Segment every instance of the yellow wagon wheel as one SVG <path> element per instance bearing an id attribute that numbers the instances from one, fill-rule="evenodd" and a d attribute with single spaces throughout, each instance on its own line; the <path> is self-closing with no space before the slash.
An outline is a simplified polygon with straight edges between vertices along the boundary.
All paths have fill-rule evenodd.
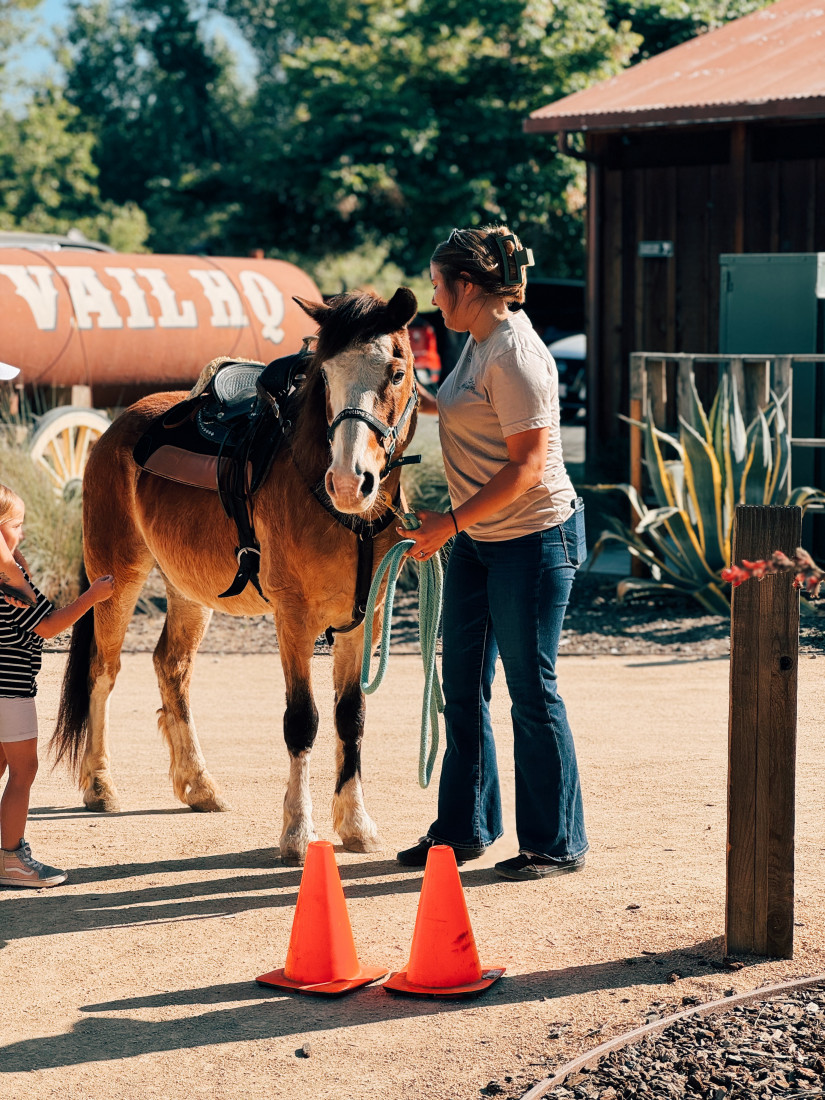
<path id="1" fill-rule="evenodd" d="M 35 464 L 45 471 L 58 495 L 69 496 L 80 491 L 84 470 L 92 445 L 111 424 L 106 414 L 90 408 L 70 406 L 54 408 L 40 418 L 31 438 L 30 454 Z"/>

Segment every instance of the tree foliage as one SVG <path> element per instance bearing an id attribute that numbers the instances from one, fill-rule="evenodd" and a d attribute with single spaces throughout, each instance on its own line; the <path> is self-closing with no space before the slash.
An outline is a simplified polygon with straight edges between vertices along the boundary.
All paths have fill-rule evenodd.
<path id="1" fill-rule="evenodd" d="M 67 96 L 95 135 L 102 193 L 117 203 L 133 201 L 146 211 L 151 224 L 150 244 L 157 252 L 228 251 L 223 240 L 227 222 L 237 213 L 238 199 L 226 169 L 242 139 L 244 96 L 232 76 L 232 59 L 224 46 L 207 42 L 198 25 L 203 15 L 184 0 L 95 0 L 87 4 L 76 0 L 63 54 L 68 74 Z"/>
<path id="2" fill-rule="evenodd" d="M 321 0 L 309 10 L 302 0 L 223 0 L 223 10 L 248 32 L 262 67 L 253 113 L 255 166 L 252 204 L 256 223 L 277 233 L 265 246 L 281 242 L 299 250 L 346 249 L 373 233 L 389 244 L 391 258 L 413 271 L 425 265 L 435 239 L 455 225 L 505 220 L 528 234 L 548 273 L 568 274 L 581 263 L 581 165 L 555 155 L 550 139 L 525 135 L 522 126 L 530 110 L 594 80 L 614 74 L 630 59 L 638 41 L 626 26 L 610 27 L 597 0 L 419 0 L 401 5 L 392 0 Z M 260 194 L 254 179 L 277 180 L 277 189 Z"/>
<path id="3" fill-rule="evenodd" d="M 243 254 L 254 248 L 295 258 L 338 279 L 333 254 L 371 270 L 377 257 L 410 275 L 423 271 L 434 242 L 454 226 L 506 220 L 530 242 L 543 275 L 580 275 L 583 267 L 584 168 L 581 162 L 557 152 L 551 136 L 524 134 L 523 123 L 531 110 L 616 73 L 630 63 L 761 5 L 757 0 L 450 0 L 176 0 L 72 0 L 71 19 L 60 54 L 66 73 L 65 100 L 53 89 L 39 96 L 24 119 L 0 119 L 0 152 L 8 165 L 20 154 L 22 166 L 7 201 L 0 201 L 0 219 L 43 225 L 60 209 L 60 219 L 97 219 L 108 239 L 139 239 L 141 210 L 149 222 L 148 246 L 158 251 Z M 236 26 L 257 66 L 254 81 L 241 78 L 232 52 L 209 28 L 216 13 Z M 0 64 L 7 20 L 37 0 L 0 0 Z M 54 165 L 37 164 L 37 134 Z"/>
<path id="4" fill-rule="evenodd" d="M 39 5 L 40 0 L 0 0 L 0 76 L 15 47 L 20 41 L 23 35 L 28 15 Z"/>
<path id="5" fill-rule="evenodd" d="M 389 259 L 409 271 L 421 271 L 436 236 L 454 225 L 506 219 L 527 233 L 549 272 L 571 274 L 581 263 L 582 165 L 555 155 L 549 139 L 524 135 L 521 124 L 531 109 L 589 81 L 616 73 L 630 59 L 638 41 L 625 25 L 609 26 L 599 0 L 481 0 L 417 0 L 401 6 L 393 0 L 276 0 L 216 0 L 240 29 L 259 62 L 256 86 L 250 95 L 236 77 L 227 50 L 203 33 L 204 15 L 184 0 L 97 0 L 75 4 L 66 46 L 67 95 L 96 135 L 101 190 L 113 202 L 136 201 L 149 215 L 155 249 L 292 252 L 312 257 L 385 243 Z"/>
<path id="6" fill-rule="evenodd" d="M 25 114 L 18 117 L 8 110 L 0 114 L 0 174 L 5 182 L 0 198 L 0 229 L 20 229 L 35 232 L 67 233 L 70 228 L 77 228 L 90 239 L 102 240 L 120 250 L 134 251 L 141 249 L 148 230 L 145 215 L 131 202 L 119 204 L 101 196 L 97 181 L 98 170 L 93 158 L 94 136 L 82 130 L 78 110 L 67 102 L 59 90 L 44 86 L 34 96 Z"/>

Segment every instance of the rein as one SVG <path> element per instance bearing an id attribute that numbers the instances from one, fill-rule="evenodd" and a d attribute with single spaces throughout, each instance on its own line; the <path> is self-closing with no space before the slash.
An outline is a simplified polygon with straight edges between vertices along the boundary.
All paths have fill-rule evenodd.
<path id="1" fill-rule="evenodd" d="M 443 572 L 440 556 L 436 554 L 419 565 L 419 638 L 425 676 L 420 735 L 418 780 L 421 787 L 426 789 L 430 782 L 438 750 L 439 740 L 438 714 L 444 712 L 444 702 L 436 667 L 436 649 L 442 606 Z M 390 647 L 391 618 L 398 575 L 404 555 L 415 544 L 413 540 L 406 539 L 394 545 L 384 557 L 374 577 L 367 602 L 360 689 L 366 694 L 374 693 L 381 685 L 387 666 Z M 379 665 L 374 678 L 370 681 L 370 662 L 373 646 L 372 631 L 373 615 L 383 577 L 389 571 L 381 636 L 379 647 Z M 412 512 L 402 515 L 402 525 L 409 530 L 419 526 L 419 522 Z"/>

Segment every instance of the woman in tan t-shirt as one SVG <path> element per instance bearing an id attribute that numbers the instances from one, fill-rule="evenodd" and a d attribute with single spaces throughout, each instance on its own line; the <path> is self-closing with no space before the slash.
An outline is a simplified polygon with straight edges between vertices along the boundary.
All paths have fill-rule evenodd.
<path id="1" fill-rule="evenodd" d="M 455 535 L 445 582 L 442 668 L 447 742 L 439 786 L 437 818 L 415 846 L 398 853 L 397 860 L 406 866 L 423 866 L 433 844 L 450 844 L 459 862 L 479 857 L 503 832 L 495 743 L 489 706 L 497 656 L 501 656 L 512 704 L 519 855 L 496 864 L 496 871 L 505 879 L 530 880 L 580 870 L 588 847 L 575 749 L 563 701 L 557 691 L 556 664 L 561 627 L 575 572 L 586 556 L 583 509 L 563 465 L 559 422 L 558 379 L 555 362 L 521 310 L 532 255 L 506 226 L 490 226 L 475 230 L 455 230 L 432 256 L 433 303 L 442 311 L 446 328 L 470 334 L 459 362 L 434 399 L 422 392 L 421 411 L 438 413 L 440 436 L 452 507 L 447 513 L 419 511 L 420 529 L 398 532 L 416 542 L 410 554 L 425 561 Z"/>

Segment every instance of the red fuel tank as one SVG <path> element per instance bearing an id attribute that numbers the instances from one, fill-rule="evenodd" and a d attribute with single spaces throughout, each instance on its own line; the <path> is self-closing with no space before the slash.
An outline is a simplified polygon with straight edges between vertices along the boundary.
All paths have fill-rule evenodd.
<path id="1" fill-rule="evenodd" d="M 315 332 L 315 323 L 292 301 L 293 295 L 319 302 L 322 296 L 312 280 L 294 265 L 277 260 L 171 255 L 99 253 L 64 250 L 59 253 L 7 248 L 0 249 L 0 359 L 20 368 L 24 386 L 91 386 L 94 394 L 122 389 L 160 390 L 191 386 L 205 364 L 220 355 L 266 361 L 298 351 L 303 337 Z"/>

